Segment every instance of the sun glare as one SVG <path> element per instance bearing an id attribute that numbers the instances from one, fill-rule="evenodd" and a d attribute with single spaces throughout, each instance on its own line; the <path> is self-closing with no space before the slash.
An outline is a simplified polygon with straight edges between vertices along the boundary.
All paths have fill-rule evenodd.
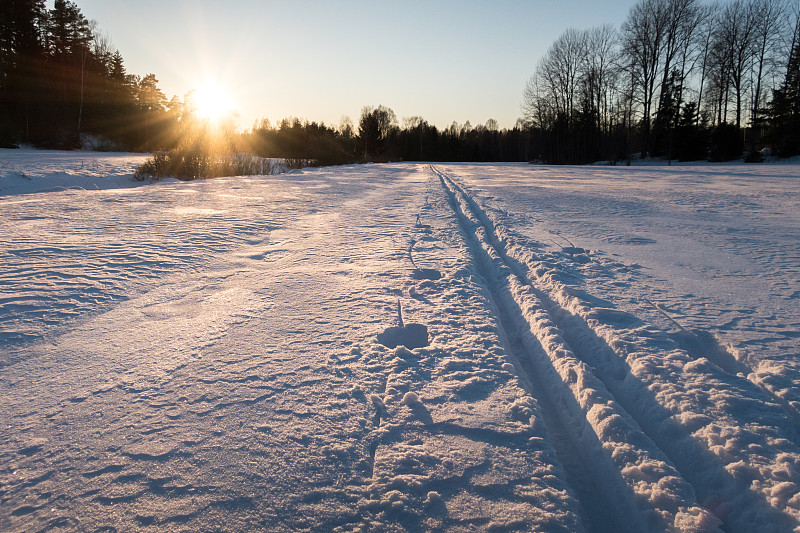
<path id="1" fill-rule="evenodd" d="M 209 119 L 210 121 L 215 122 L 234 112 L 234 102 L 229 92 L 219 85 L 211 84 L 205 84 L 196 90 L 194 96 L 194 102 L 198 116 Z"/>

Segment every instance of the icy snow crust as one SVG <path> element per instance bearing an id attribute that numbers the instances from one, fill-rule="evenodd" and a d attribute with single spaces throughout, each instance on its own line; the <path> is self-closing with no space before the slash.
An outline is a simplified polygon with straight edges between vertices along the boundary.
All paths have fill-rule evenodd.
<path id="1" fill-rule="evenodd" d="M 501 531 L 800 531 L 800 377 L 797 360 L 800 325 L 800 169 L 797 165 L 617 168 L 397 164 L 327 168 L 270 176 L 159 183 L 130 189 L 130 155 L 96 155 L 121 187 L 18 189 L 0 198 L 4 227 L 0 240 L 0 531 L 118 530 Z M 75 169 L 79 154 L 44 154 L 41 164 Z M 16 168 L 36 168 L 36 152 L 15 161 Z"/>

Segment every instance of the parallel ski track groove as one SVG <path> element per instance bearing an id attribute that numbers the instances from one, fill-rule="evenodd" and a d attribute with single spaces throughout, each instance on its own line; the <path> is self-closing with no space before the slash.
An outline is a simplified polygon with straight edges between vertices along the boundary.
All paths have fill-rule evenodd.
<path id="1" fill-rule="evenodd" d="M 723 467 L 717 469 L 716 482 L 709 485 L 695 475 L 693 460 L 713 461 L 716 457 L 686 433 L 685 438 L 675 439 L 676 435 L 658 424 L 667 422 L 671 413 L 657 403 L 655 397 L 643 401 L 640 396 L 627 394 L 620 388 L 624 379 L 631 375 L 626 362 L 604 339 L 603 334 L 581 317 L 535 286 L 523 272 L 528 269 L 525 263 L 509 256 L 505 246 L 498 236 L 492 222 L 480 206 L 450 178 L 432 166 L 432 170 L 439 178 L 451 197 L 460 196 L 485 235 L 489 246 L 502 260 L 502 265 L 507 268 L 539 298 L 566 339 L 573 339 L 568 346 L 579 359 L 594 370 L 598 378 L 615 397 L 625 410 L 638 424 L 645 436 L 657 446 L 657 451 L 667 457 L 687 483 L 691 484 L 696 494 L 708 497 L 718 491 L 730 494 L 739 492 L 739 502 L 765 509 L 776 527 L 781 523 L 789 527 L 789 517 L 776 509 L 769 508 L 761 495 L 747 490 L 737 490 L 737 484 Z M 731 522 L 724 525 L 734 531 L 748 531 L 748 524 Z M 613 357 L 602 360 L 592 356 L 597 350 Z M 652 412 L 660 412 L 663 416 L 656 420 L 652 420 Z M 791 420 L 793 413 L 783 408 Z"/>
<path id="2" fill-rule="evenodd" d="M 624 457 L 647 455 L 663 467 L 666 476 L 683 481 L 681 475 L 666 461 L 663 454 L 641 431 L 628 414 L 621 410 L 612 397 L 590 373 L 586 365 L 576 359 L 567 345 L 558 339 L 545 339 L 544 345 L 548 345 L 543 353 L 524 311 L 526 304 L 519 301 L 520 291 L 525 292 L 526 279 L 520 284 L 502 253 L 491 242 L 490 234 L 482 222 L 470 220 L 470 215 L 461 208 L 459 198 L 466 196 L 449 178 L 435 168 L 431 167 L 442 183 L 467 240 L 476 264 L 487 263 L 495 265 L 498 272 L 492 273 L 489 265 L 483 269 L 489 271 L 486 282 L 501 315 L 499 319 L 507 335 L 522 330 L 519 342 L 522 353 L 535 367 L 532 371 L 522 366 L 528 380 L 537 386 L 531 391 L 542 405 L 549 432 L 568 437 L 569 443 L 560 443 L 555 438 L 554 443 L 560 450 L 559 456 L 577 452 L 596 486 L 611 490 L 604 490 L 605 503 L 617 518 L 626 520 L 613 526 L 618 531 L 641 531 L 657 529 L 667 530 L 672 528 L 676 513 L 692 509 L 695 513 L 701 512 L 694 502 L 694 490 L 685 482 L 673 496 L 680 502 L 673 510 L 654 517 L 656 511 L 651 507 L 641 508 L 632 488 L 621 476 L 622 469 L 632 465 Z M 612 455 L 612 450 L 604 449 L 598 437 L 598 410 L 602 413 L 601 419 L 613 419 L 623 426 L 627 435 L 637 435 L 636 442 L 610 443 L 613 449 L 634 446 L 634 450 Z M 594 381 L 595 388 L 589 391 L 590 398 L 574 396 L 566 382 L 585 381 Z M 579 495 L 582 504 L 589 515 L 591 530 L 601 530 L 609 524 L 598 524 L 598 517 L 591 512 L 590 505 Z M 582 404 L 588 401 L 595 425 L 588 420 Z M 541 375 L 548 375 L 544 382 L 540 379 Z M 540 318 L 552 325 L 547 317 Z"/>

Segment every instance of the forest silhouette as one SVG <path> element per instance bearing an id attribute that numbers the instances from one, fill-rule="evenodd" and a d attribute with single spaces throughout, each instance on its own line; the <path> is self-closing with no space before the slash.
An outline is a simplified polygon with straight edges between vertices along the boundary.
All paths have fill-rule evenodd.
<path id="1" fill-rule="evenodd" d="M 797 7 L 784 0 L 734 0 L 716 5 L 695 0 L 639 0 L 618 29 L 612 26 L 565 31 L 539 60 L 523 93 L 522 116 L 512 129 L 501 129 L 493 119 L 478 125 L 452 123 L 442 129 L 417 116 L 399 120 L 388 106 L 364 106 L 356 124 L 346 117 L 337 126 L 289 117 L 272 124 L 264 118 L 247 131 L 238 131 L 232 116 L 217 122 L 200 117 L 191 92 L 167 99 L 153 72 L 143 76 L 127 73 L 122 55 L 72 1 L 56 0 L 49 10 L 43 0 L 6 0 L 0 7 L 0 147 L 25 145 L 59 149 L 127 150 L 158 153 L 151 174 L 177 174 L 188 179 L 247 169 L 246 159 L 231 160 L 234 154 L 248 153 L 263 158 L 283 158 L 292 166 L 409 160 L 494 162 L 515 161 L 573 164 L 607 161 L 612 164 L 646 156 L 684 160 L 728 160 L 743 157 L 755 162 L 770 153 L 784 157 L 800 154 L 800 25 Z"/>

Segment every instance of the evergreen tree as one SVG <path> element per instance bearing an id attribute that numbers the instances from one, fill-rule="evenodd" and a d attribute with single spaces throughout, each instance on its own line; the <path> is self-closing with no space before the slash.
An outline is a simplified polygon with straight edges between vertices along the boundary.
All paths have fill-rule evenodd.
<path id="1" fill-rule="evenodd" d="M 359 138 L 364 158 L 369 159 L 374 157 L 380 159 L 385 159 L 389 157 L 388 149 L 390 145 L 391 138 L 397 129 L 397 120 L 393 111 L 385 106 L 379 105 L 376 109 L 366 105 L 362 110 L 362 114 L 359 123 Z"/>
<path id="2" fill-rule="evenodd" d="M 45 0 L 4 0 L 0 5 L 0 146 L 12 146 L 16 141 L 27 140 L 33 135 L 38 123 L 44 93 L 41 81 L 41 74 L 43 70 L 44 50 L 43 37 L 46 20 Z"/>
<path id="3" fill-rule="evenodd" d="M 687 102 L 682 109 L 681 114 L 674 132 L 673 141 L 673 156 L 681 161 L 693 161 L 706 159 L 707 155 L 708 138 L 707 129 L 705 126 L 706 121 L 699 116 L 696 102 Z"/>
<path id="4" fill-rule="evenodd" d="M 800 154 L 800 17 L 798 17 L 784 81 L 780 89 L 774 91 L 771 109 L 772 132 L 774 143 L 779 156 L 788 157 Z"/>
<path id="5" fill-rule="evenodd" d="M 53 106 L 51 116 L 58 126 L 57 138 L 50 140 L 58 145 L 71 148 L 78 146 L 83 116 L 90 51 L 89 44 L 92 40 L 92 33 L 88 22 L 76 4 L 67 0 L 55 0 L 53 9 L 49 11 L 46 40 L 51 69 L 53 73 L 52 79 Z"/>

